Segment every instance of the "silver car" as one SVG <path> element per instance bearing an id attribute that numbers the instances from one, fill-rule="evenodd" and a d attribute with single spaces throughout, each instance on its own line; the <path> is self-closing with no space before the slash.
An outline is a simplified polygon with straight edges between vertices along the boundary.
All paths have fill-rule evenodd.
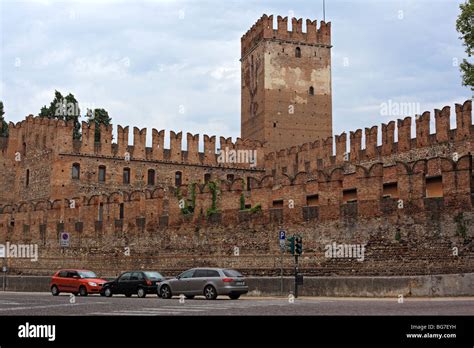
<path id="1" fill-rule="evenodd" d="M 248 287 L 242 275 L 238 271 L 230 269 L 214 268 L 193 268 L 182 273 L 175 278 L 166 280 L 161 283 L 159 289 L 159 295 L 165 299 L 169 299 L 173 296 L 177 296 L 184 295 L 187 299 L 191 299 L 202 294 L 206 299 L 211 300 L 216 299 L 218 295 L 226 295 L 233 299 L 237 299 L 243 294 L 248 293 Z"/>

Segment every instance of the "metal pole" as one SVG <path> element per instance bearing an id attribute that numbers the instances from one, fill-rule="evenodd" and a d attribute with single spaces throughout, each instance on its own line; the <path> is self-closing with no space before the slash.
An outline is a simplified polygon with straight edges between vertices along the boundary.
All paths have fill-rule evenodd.
<path id="1" fill-rule="evenodd" d="M 295 255 L 295 266 L 294 270 L 295 276 L 295 298 L 299 297 L 298 296 L 298 285 L 297 281 L 298 269 L 298 255 Z"/>
<path id="2" fill-rule="evenodd" d="M 323 0 L 323 19 L 325 22 L 325 0 Z"/>
<path id="3" fill-rule="evenodd" d="M 2 264 L 2 271 L 3 275 L 2 280 L 2 290 L 5 291 L 6 289 L 6 272 L 4 271 L 6 266 L 6 260 L 4 257 Z"/>
<path id="4" fill-rule="evenodd" d="M 280 291 L 281 289 L 280 293 L 281 291 L 281 296 L 283 296 L 283 252 L 281 249 L 280 266 L 280 272 L 281 284 Z"/>

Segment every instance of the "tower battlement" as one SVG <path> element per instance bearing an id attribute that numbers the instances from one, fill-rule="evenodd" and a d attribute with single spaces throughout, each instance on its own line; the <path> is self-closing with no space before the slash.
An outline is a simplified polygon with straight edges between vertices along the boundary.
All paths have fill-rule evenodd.
<path id="1" fill-rule="evenodd" d="M 322 21 L 321 20 L 319 28 L 317 26 L 317 20 L 306 19 L 306 32 L 303 32 L 303 18 L 291 18 L 292 30 L 288 31 L 288 17 L 277 16 L 277 29 L 273 25 L 273 15 L 268 16 L 265 14 L 241 37 L 241 53 L 243 58 L 247 54 L 261 41 L 265 39 L 271 39 L 297 42 L 302 44 L 315 45 L 331 45 L 331 23 Z"/>

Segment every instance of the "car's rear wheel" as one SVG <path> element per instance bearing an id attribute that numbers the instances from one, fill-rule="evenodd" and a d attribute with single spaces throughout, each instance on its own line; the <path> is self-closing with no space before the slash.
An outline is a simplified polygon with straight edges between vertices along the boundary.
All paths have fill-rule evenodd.
<path id="1" fill-rule="evenodd" d="M 185 295 L 186 299 L 194 299 L 195 296 L 193 295 Z"/>
<path id="2" fill-rule="evenodd" d="M 108 287 L 104 290 L 104 295 L 107 297 L 112 297 L 113 294 L 111 289 Z"/>
<path id="3" fill-rule="evenodd" d="M 55 285 L 54 284 L 51 288 L 51 292 L 53 296 L 58 296 L 60 293 L 59 288 Z"/>
<path id="4" fill-rule="evenodd" d="M 88 294 L 87 290 L 85 286 L 80 286 L 79 291 L 79 295 L 82 296 L 87 296 Z"/>
<path id="5" fill-rule="evenodd" d="M 241 295 L 239 294 L 229 294 L 229 298 L 233 300 L 235 300 L 239 299 Z"/>
<path id="6" fill-rule="evenodd" d="M 139 288 L 137 292 L 138 297 L 141 298 L 145 298 L 146 296 L 146 292 L 143 288 Z"/>
<path id="7" fill-rule="evenodd" d="M 211 285 L 207 285 L 204 289 L 204 295 L 207 300 L 213 300 L 217 298 L 217 292 L 215 288 Z"/>
<path id="8" fill-rule="evenodd" d="M 160 290 L 161 297 L 165 299 L 170 299 L 172 296 L 171 290 L 169 286 L 167 285 L 163 285 Z"/>

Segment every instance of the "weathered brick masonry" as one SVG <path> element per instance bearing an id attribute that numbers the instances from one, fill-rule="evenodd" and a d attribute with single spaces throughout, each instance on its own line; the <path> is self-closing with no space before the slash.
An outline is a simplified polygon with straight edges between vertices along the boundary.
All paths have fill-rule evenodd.
<path id="1" fill-rule="evenodd" d="M 25 260 L 9 259 L 11 269 L 25 273 L 49 273 L 57 267 L 88 267 L 110 274 L 127 268 L 152 267 L 170 272 L 197 265 L 219 265 L 236 267 L 253 274 L 277 274 L 280 266 L 277 236 L 278 228 L 303 235 L 305 251 L 302 263 L 303 272 L 314 274 L 415 274 L 470 272 L 474 271 L 472 241 L 474 231 L 472 149 L 474 130 L 471 122 L 471 100 L 463 105 L 456 105 L 457 129 L 441 128 L 440 122 L 449 128 L 449 106 L 435 112 L 437 133 L 433 134 L 418 128 L 429 125 L 427 112 L 418 118 L 416 138 L 403 137 L 403 127 L 408 130 L 409 118 L 399 122 L 398 142 L 394 142 L 392 123 L 388 124 L 392 133 L 385 135 L 381 146 L 375 141 L 371 153 L 369 143 L 375 139 L 368 137 L 364 150 L 360 150 L 361 142 L 356 142 L 346 159 L 307 144 L 280 152 L 286 152 L 287 156 L 276 156 L 272 153 L 265 155 L 266 176 L 258 169 L 202 167 L 203 172 L 186 172 L 187 163 L 142 162 L 152 165 L 179 168 L 197 183 L 194 214 L 183 215 L 179 206 L 175 187 L 166 180 L 164 170 L 160 182 L 151 187 L 135 187 L 113 191 L 114 185 L 89 184 L 88 189 L 95 194 L 81 193 L 53 200 L 34 199 L 3 204 L 0 208 L 0 228 L 2 241 L 39 243 L 41 259 L 35 263 Z M 69 154 L 53 145 L 48 149 L 28 148 L 21 162 L 12 162 L 16 151 L 9 146 L 26 124 L 44 120 L 30 118 L 19 125 L 10 127 L 12 136 L 1 155 L 6 169 L 15 168 L 16 178 L 7 178 L 17 188 L 23 186 L 21 173 L 30 167 L 30 176 L 34 176 L 35 166 L 52 169 L 48 176 L 59 198 L 63 184 L 65 193 L 82 185 L 70 180 L 72 160 L 64 161 L 69 156 L 82 159 L 82 163 L 107 163 L 107 172 L 120 172 L 124 162 L 112 156 L 104 160 L 99 153 L 87 155 L 73 151 Z M 324 246 L 333 242 L 366 245 L 365 261 L 325 259 Z M 217 206 L 221 212 L 207 218 L 205 213 L 212 203 L 210 190 L 199 175 L 210 169 L 215 170 L 214 180 L 219 183 Z M 299 167 L 302 157 L 310 161 L 309 171 L 281 173 L 282 160 L 288 168 Z M 57 244 L 61 230 L 72 233 L 72 247 L 61 250 Z M 239 211 L 242 192 L 248 205 L 262 205 L 262 212 Z M 190 186 L 182 184 L 180 191 L 183 197 L 190 197 Z M 282 262 L 288 273 L 291 269 L 291 257 L 286 256 Z M 20 197 L 22 190 L 12 190 L 14 197 Z M 60 134 L 62 122 L 57 122 L 58 131 L 50 134 Z M 228 182 L 226 174 L 234 173 L 234 179 Z M 103 209 L 102 222 L 98 218 L 98 209 Z M 123 255 L 126 247 L 130 247 L 130 256 Z M 38 184 L 38 192 L 45 192 L 42 187 L 47 185 Z M 453 255 L 453 247 L 459 248 L 458 256 Z M 239 247 L 239 256 L 234 256 L 235 247 Z M 72 198 L 76 203 L 74 208 L 69 208 Z M 120 218 L 120 203 L 125 216 Z M 399 200 L 403 201 L 403 208 L 399 208 Z M 41 165 L 34 158 L 42 158 Z"/>
<path id="2" fill-rule="evenodd" d="M 220 136 L 220 149 L 257 151 L 257 164 L 221 162 L 216 151 L 216 137 L 205 135 L 201 145 L 198 135 L 187 134 L 186 150 L 182 148 L 182 133 L 170 132 L 170 149 L 164 149 L 164 131 L 152 130 L 151 148 L 146 146 L 146 129 L 133 128 L 133 145 L 129 145 L 129 128 L 118 126 L 116 144 L 112 140 L 112 127 L 101 127 L 100 143 L 94 143 L 95 128 L 82 124 L 82 141 L 72 141 L 73 124 L 29 116 L 23 121 L 9 126 L 9 139 L 0 139 L 0 242 L 39 243 L 40 259 L 36 262 L 12 258 L 7 260 L 12 272 L 27 274 L 48 274 L 60 267 L 84 267 L 109 276 L 127 269 L 146 267 L 160 270 L 167 274 L 195 266 L 225 266 L 238 268 L 247 274 L 279 274 L 281 265 L 288 275 L 292 269 L 292 257 L 279 254 L 278 231 L 282 228 L 303 236 L 304 246 L 301 268 L 304 273 L 318 275 L 396 275 L 474 272 L 474 202 L 472 101 L 455 106 L 456 129 L 450 129 L 451 107 L 435 110 L 435 130 L 431 135 L 429 111 L 415 118 L 415 138 L 412 138 L 412 117 L 382 125 L 382 138 L 378 140 L 378 127 L 366 128 L 364 145 L 361 129 L 332 137 L 332 126 L 323 115 L 330 114 L 330 103 L 317 99 L 313 106 L 303 103 L 307 109 L 296 109 L 297 115 L 286 115 L 270 106 L 280 97 L 263 88 L 259 92 L 276 99 L 255 114 L 242 116 L 242 133 L 247 126 L 260 135 L 234 141 Z M 289 42 L 330 44 L 329 22 L 316 31 L 316 23 L 311 22 L 306 33 L 301 33 L 299 21 L 294 22 L 293 32 L 284 33 L 282 17 L 278 31 L 270 27 L 270 17 L 264 16 L 242 39 L 243 56 L 251 48 L 272 55 L 273 33 L 278 40 L 286 34 Z M 292 116 L 302 120 L 312 108 L 316 108 L 313 125 L 326 124 L 317 135 L 304 125 L 295 137 L 300 145 L 279 137 L 266 117 L 277 112 L 285 124 L 292 124 Z M 364 261 L 325 258 L 325 245 L 334 244 L 366 244 Z M 64 231 L 71 233 L 71 247 L 59 248 L 59 234 Z M 216 210 L 206 213 L 213 205 L 213 195 L 207 181 L 217 182 Z M 185 214 L 178 201 L 194 202 L 194 211 Z M 247 207 L 261 205 L 261 211 L 240 210 L 243 196 Z M 243 96 L 243 106 L 249 111 L 253 96 Z M 330 63 L 329 47 L 318 47 L 325 52 Z M 281 103 L 294 102 L 282 94 Z M 266 83 L 266 73 L 259 72 L 262 83 Z M 299 64 L 291 60 L 280 64 Z M 308 51 L 301 49 L 302 60 Z"/>
<path id="3" fill-rule="evenodd" d="M 274 151 L 287 147 L 332 136 L 331 48 L 331 23 L 320 22 L 319 28 L 316 21 L 306 20 L 306 33 L 302 29 L 303 19 L 292 18 L 292 30 L 288 32 L 288 18 L 277 17 L 277 29 L 273 29 L 273 16 L 263 15 L 241 39 L 241 77 L 242 83 L 241 106 L 241 136 L 246 139 L 254 139 L 267 143 L 268 148 Z"/>

